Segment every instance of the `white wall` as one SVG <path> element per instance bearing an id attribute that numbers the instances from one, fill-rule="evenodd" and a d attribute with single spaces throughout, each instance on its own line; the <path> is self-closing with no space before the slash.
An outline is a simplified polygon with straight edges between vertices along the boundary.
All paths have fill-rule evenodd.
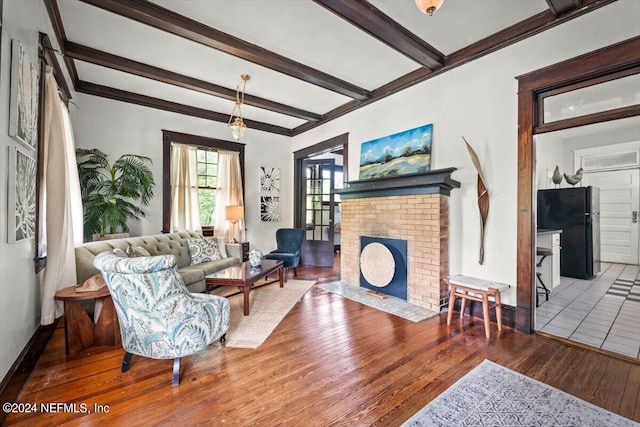
<path id="1" fill-rule="evenodd" d="M 3 4 L 0 58 L 0 287 L 0 378 L 4 377 L 35 331 L 40 322 L 40 292 L 34 269 L 35 240 L 33 238 L 20 241 L 14 244 L 7 244 L 8 233 L 7 229 L 8 147 L 21 147 L 27 152 L 23 145 L 8 136 L 10 85 L 11 39 L 16 39 L 20 41 L 30 60 L 34 65 L 38 63 L 38 54 L 39 32 L 47 33 L 56 48 L 57 43 L 42 1 L 29 1 L 5 0 Z"/>
<path id="2" fill-rule="evenodd" d="M 561 173 L 573 174 L 577 168 L 574 163 L 574 151 L 583 149 L 637 141 L 640 141 L 640 120 L 634 117 L 611 122 L 607 122 L 576 128 L 572 128 L 538 135 L 535 137 L 537 158 L 536 167 L 538 189 L 547 188 L 547 171 L 552 172 L 557 164 L 560 169 Z M 572 187 L 563 180 L 559 187 L 563 188 Z"/>
<path id="3" fill-rule="evenodd" d="M 459 273 L 506 282 L 514 285 L 503 297 L 505 304 L 516 305 L 517 157 L 517 82 L 514 77 L 629 38 L 640 35 L 640 3 L 636 0 L 621 0 L 612 4 L 424 82 L 388 98 L 344 116 L 294 138 L 293 149 L 297 150 L 346 132 L 350 137 L 349 170 L 351 181 L 358 178 L 360 146 L 362 142 L 428 123 L 434 124 L 432 169 L 457 167 L 453 177 L 462 183 L 461 189 L 453 190 L 450 202 L 450 273 Z M 476 173 L 461 138 L 463 134 L 475 150 L 481 161 L 490 194 L 490 210 L 487 227 L 484 265 L 478 264 L 479 232 L 479 216 L 476 203 Z"/>
<path id="4" fill-rule="evenodd" d="M 111 162 L 123 154 L 136 154 L 145 155 L 153 159 L 152 170 L 156 181 L 155 196 L 148 207 L 142 207 L 147 215 L 139 221 L 130 221 L 131 235 L 159 234 L 162 229 L 162 185 L 163 181 L 162 170 L 162 130 L 167 130 L 227 140 L 232 140 L 226 123 L 220 123 L 79 93 L 75 100 L 79 108 L 70 107 L 73 122 L 76 146 L 84 148 L 98 148 L 108 154 Z M 249 129 L 241 142 L 246 144 L 245 153 L 245 199 L 247 238 L 251 243 L 251 248 L 258 248 L 264 251 L 275 249 L 275 230 L 282 227 L 290 227 L 293 223 L 292 199 L 293 195 L 292 169 L 293 159 L 290 138 Z M 281 222 L 261 222 L 259 214 L 259 166 L 277 167 L 281 169 Z"/>
<path id="5" fill-rule="evenodd" d="M 597 147 L 636 141 L 640 141 L 640 127 L 635 119 L 633 122 L 627 119 L 623 122 L 628 122 L 627 126 L 621 124 L 620 128 L 609 131 L 599 132 L 595 125 L 592 133 L 578 137 L 569 137 L 564 139 L 563 144 L 563 151 L 564 166 L 566 170 L 571 171 L 575 169 L 574 160 L 574 151 L 582 149 Z"/>
<path id="6" fill-rule="evenodd" d="M 568 169 L 565 166 L 564 157 L 564 142 L 560 132 L 552 132 L 535 136 L 536 154 L 536 163 L 537 189 L 555 188 L 553 182 L 549 183 L 548 174 L 553 174 L 556 166 L 558 166 L 561 173 L 566 172 L 571 174 L 572 167 Z"/>

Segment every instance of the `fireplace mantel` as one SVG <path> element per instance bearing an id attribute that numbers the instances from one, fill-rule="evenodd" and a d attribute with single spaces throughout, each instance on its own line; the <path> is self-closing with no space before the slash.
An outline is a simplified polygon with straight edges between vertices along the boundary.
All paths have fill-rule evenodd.
<path id="1" fill-rule="evenodd" d="M 336 189 L 335 193 L 340 194 L 342 200 L 375 197 L 428 194 L 440 194 L 449 196 L 452 189 L 461 187 L 459 182 L 451 178 L 451 175 L 457 168 L 446 168 L 431 171 L 424 173 L 414 174 L 384 178 L 350 181 L 346 183 L 345 188 L 341 189 Z"/>

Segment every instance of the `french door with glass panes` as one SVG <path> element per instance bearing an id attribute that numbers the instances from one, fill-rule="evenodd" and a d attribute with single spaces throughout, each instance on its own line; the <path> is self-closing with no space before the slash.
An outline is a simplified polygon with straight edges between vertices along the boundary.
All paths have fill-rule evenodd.
<path id="1" fill-rule="evenodd" d="M 305 159 L 302 165 L 304 181 L 302 203 L 302 209 L 304 217 L 304 227 L 306 235 L 302 253 L 302 261 L 303 265 L 326 266 L 333 266 L 334 244 L 334 214 L 335 210 L 334 187 L 335 159 L 321 159 L 315 160 Z"/>

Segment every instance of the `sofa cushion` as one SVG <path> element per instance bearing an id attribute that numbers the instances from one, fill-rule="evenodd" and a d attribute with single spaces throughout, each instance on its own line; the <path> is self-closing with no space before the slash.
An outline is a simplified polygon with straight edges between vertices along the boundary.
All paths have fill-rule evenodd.
<path id="1" fill-rule="evenodd" d="M 118 248 L 114 248 L 116 249 L 113 249 L 113 253 L 118 256 L 121 257 L 128 257 L 127 253 L 124 251 Z"/>
<path id="2" fill-rule="evenodd" d="M 92 276 L 100 272 L 93 264 L 95 256 L 103 252 L 114 252 L 114 248 L 124 252 L 130 246 L 141 246 L 153 256 L 158 255 L 171 254 L 176 256 L 178 271 L 191 292 L 203 292 L 205 288 L 204 276 L 240 262 L 242 255 L 242 248 L 240 244 L 230 244 L 226 247 L 229 258 L 197 265 L 195 269 L 188 268 L 191 264 L 191 260 L 187 240 L 201 238 L 200 234 L 188 232 L 173 233 L 93 242 L 89 242 L 75 248 L 76 260 L 76 270 L 78 283 L 81 283 Z"/>
<path id="3" fill-rule="evenodd" d="M 220 249 L 221 258 L 228 258 L 228 255 L 226 251 L 226 243 L 224 237 L 218 237 L 217 239 L 218 245 L 219 251 Z"/>
<path id="4" fill-rule="evenodd" d="M 186 285 L 203 280 L 205 275 L 204 272 L 201 268 L 194 268 L 195 266 L 188 266 L 178 270 L 178 272 Z"/>
<path id="5" fill-rule="evenodd" d="M 88 279 L 80 286 L 75 289 L 75 292 L 91 292 L 99 290 L 107 286 L 107 284 L 104 278 L 101 273 L 100 273 L 93 276 Z"/>
<path id="6" fill-rule="evenodd" d="M 126 251 L 126 254 L 130 257 L 148 257 L 152 255 L 144 248 L 145 247 L 140 246 L 129 246 Z"/>
<path id="7" fill-rule="evenodd" d="M 190 239 L 187 241 L 191 258 L 191 265 L 197 265 L 206 262 L 215 261 L 221 259 L 220 251 L 218 247 L 218 243 L 217 238 L 207 237 L 200 239 Z"/>

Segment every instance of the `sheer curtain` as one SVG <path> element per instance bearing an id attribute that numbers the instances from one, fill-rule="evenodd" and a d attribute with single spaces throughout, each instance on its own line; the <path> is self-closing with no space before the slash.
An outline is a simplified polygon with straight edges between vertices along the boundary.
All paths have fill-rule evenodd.
<path id="1" fill-rule="evenodd" d="M 243 206 L 243 198 L 242 179 L 238 152 L 224 151 L 220 150 L 218 153 L 218 174 L 217 179 L 218 187 L 216 193 L 216 215 L 215 226 L 218 235 L 228 237 L 229 229 L 229 224 L 225 217 L 225 207 L 230 205 L 237 206 Z M 245 221 L 239 221 L 238 226 L 240 230 L 240 239 L 244 241 L 244 235 Z"/>
<path id="2" fill-rule="evenodd" d="M 48 66 L 45 76 L 45 118 L 42 154 L 42 174 L 40 178 L 40 236 L 44 236 L 40 243 L 40 253 L 46 253 L 47 262 L 41 276 L 42 300 L 41 325 L 47 325 L 63 314 L 62 305 L 53 299 L 57 290 L 77 284 L 74 244 L 82 244 L 83 232 L 82 207 L 72 128 L 68 110 L 59 97 L 57 85 L 52 71 Z"/>
<path id="3" fill-rule="evenodd" d="M 172 144 L 171 149 L 171 231 L 200 231 L 201 229 L 198 194 L 197 171 L 197 147 L 179 144 Z"/>

